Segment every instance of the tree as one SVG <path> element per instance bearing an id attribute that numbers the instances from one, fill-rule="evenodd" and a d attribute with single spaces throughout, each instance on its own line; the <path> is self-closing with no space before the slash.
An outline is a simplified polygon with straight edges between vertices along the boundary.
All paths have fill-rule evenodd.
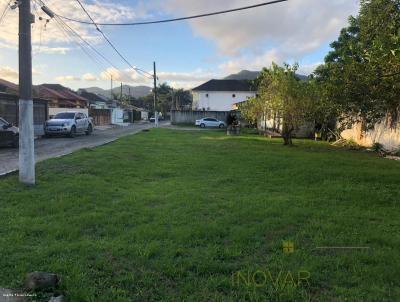
<path id="1" fill-rule="evenodd" d="M 363 131 L 369 129 L 385 117 L 389 117 L 391 126 L 396 125 L 399 119 L 400 91 L 400 0 L 362 0 L 359 16 L 349 18 L 349 26 L 341 30 L 338 40 L 331 44 L 332 50 L 325 58 L 325 64 L 319 67 L 315 73 L 317 82 L 320 86 L 321 96 L 325 100 L 329 99 L 343 126 L 349 126 L 355 123 L 361 123 Z"/>
<path id="2" fill-rule="evenodd" d="M 271 69 L 264 68 L 257 79 L 259 95 L 255 99 L 251 99 L 244 107 L 244 114 L 251 122 L 262 117 L 264 120 L 277 118 L 282 124 L 281 132 L 285 145 L 293 145 L 292 139 L 293 133 L 308 120 L 312 119 L 312 107 L 313 109 L 312 99 L 315 94 L 313 90 L 313 86 L 306 81 L 299 80 L 296 76 L 298 65 L 296 64 L 292 66 L 285 64 L 283 68 L 273 63 Z"/>

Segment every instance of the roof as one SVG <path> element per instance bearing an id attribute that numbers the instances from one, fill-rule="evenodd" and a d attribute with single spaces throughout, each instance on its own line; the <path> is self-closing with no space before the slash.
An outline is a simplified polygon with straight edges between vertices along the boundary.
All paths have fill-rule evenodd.
<path id="1" fill-rule="evenodd" d="M 213 79 L 191 90 L 196 91 L 254 91 L 250 82 L 249 81 L 241 80 L 217 80 Z"/>
<path id="2" fill-rule="evenodd" d="M 87 102 L 88 100 L 74 92 L 70 89 L 58 84 L 44 84 L 37 86 L 37 87 L 39 94 L 39 96 L 48 98 L 57 99 L 69 100 L 76 101 L 82 101 Z"/>
<path id="3" fill-rule="evenodd" d="M 78 92 L 80 95 L 81 96 L 87 99 L 92 103 L 101 102 L 106 102 L 107 100 L 100 96 L 94 93 L 87 92 L 86 90 L 80 89 Z"/>
<path id="4" fill-rule="evenodd" d="M 11 82 L 7 81 L 3 79 L 0 79 L 0 91 L 6 92 L 6 90 L 9 90 L 13 92 L 18 92 L 19 88 L 18 85 Z"/>
<path id="5" fill-rule="evenodd" d="M 19 99 L 19 95 L 11 93 L 0 92 L 0 102 L 6 100 L 18 101 Z M 38 102 L 45 103 L 49 102 L 49 100 L 43 98 L 39 98 L 35 97 L 33 99 L 34 102 Z"/>

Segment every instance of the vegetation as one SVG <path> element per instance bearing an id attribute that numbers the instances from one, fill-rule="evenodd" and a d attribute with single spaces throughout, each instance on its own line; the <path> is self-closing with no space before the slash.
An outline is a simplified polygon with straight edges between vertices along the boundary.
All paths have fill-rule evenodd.
<path id="1" fill-rule="evenodd" d="M 306 120 L 313 120 L 325 139 L 334 134 L 333 130 L 337 120 L 342 128 L 350 127 L 356 123 L 360 123 L 363 131 L 372 128 L 377 122 L 386 121 L 392 128 L 397 127 L 400 119 L 400 0 L 361 0 L 359 16 L 349 18 L 349 26 L 341 30 L 338 40 L 331 44 L 332 49 L 325 59 L 325 63 L 317 68 L 314 74 L 306 84 L 295 80 L 294 69 L 286 64 L 284 68 L 280 68 L 275 65 L 268 69 L 264 69 L 261 75 L 256 81 L 260 91 L 260 97 L 253 99 L 242 105 L 243 114 L 250 122 L 254 123 L 258 120 L 277 119 L 285 124 L 276 127 L 282 132 L 286 144 L 290 144 L 290 132 Z M 312 111 L 306 104 L 312 102 Z"/>
<path id="2" fill-rule="evenodd" d="M 400 93 L 400 0 L 362 0 L 359 16 L 349 18 L 349 26 L 342 30 L 338 39 L 331 44 L 332 50 L 325 59 L 325 64 L 319 67 L 315 73 L 317 82 L 321 85 L 321 96 L 331 104 L 332 111 L 340 118 L 343 126 L 348 126 L 358 122 L 363 126 L 363 130 L 373 127 L 376 123 L 388 117 L 391 127 L 396 126 L 399 119 Z"/>
<path id="3" fill-rule="evenodd" d="M 72 301 L 290 301 L 399 301 L 400 243 L 398 233 L 400 225 L 399 192 L 400 163 L 379 158 L 373 153 L 347 151 L 321 143 L 297 140 L 295 148 L 285 148 L 277 141 L 253 135 L 230 137 L 219 131 L 175 131 L 158 129 L 121 139 L 114 143 L 99 148 L 83 150 L 62 158 L 49 160 L 38 165 L 38 183 L 36 187 L 26 187 L 19 184 L 16 175 L 0 179 L 1 205 L 0 236 L 0 287 L 19 287 L 26 273 L 32 271 L 47 271 L 62 275 L 61 290 Z M 370 247 L 366 250 L 348 250 L 316 249 L 323 246 L 351 246 Z M 283 241 L 293 241 L 294 253 L 283 253 Z M 303 280 L 298 282 L 299 271 Z M 237 278 L 239 270 L 243 279 Z"/>
<path id="4" fill-rule="evenodd" d="M 182 110 L 189 107 L 192 103 L 192 96 L 190 91 L 182 89 L 175 89 L 170 86 L 166 83 L 161 83 L 157 88 L 158 101 L 157 106 L 157 110 L 163 113 L 164 116 L 173 109 L 178 110 Z M 154 97 L 152 93 L 143 97 L 137 98 L 127 95 L 118 95 L 114 94 L 114 99 L 120 100 L 122 104 L 127 105 L 131 105 L 149 110 L 150 112 L 154 112 Z"/>
<path id="5" fill-rule="evenodd" d="M 251 122 L 255 122 L 259 119 L 264 120 L 265 124 L 269 119 L 278 125 L 282 122 L 281 132 L 285 145 L 292 145 L 292 133 L 314 116 L 313 111 L 316 98 L 315 99 L 314 86 L 308 82 L 299 80 L 296 76 L 297 65 L 291 66 L 286 64 L 282 68 L 273 63 L 271 68 L 264 68 L 256 81 L 259 93 L 257 97 L 248 101 L 241 107 L 244 117 Z M 275 126 L 279 129 L 281 127 Z"/>

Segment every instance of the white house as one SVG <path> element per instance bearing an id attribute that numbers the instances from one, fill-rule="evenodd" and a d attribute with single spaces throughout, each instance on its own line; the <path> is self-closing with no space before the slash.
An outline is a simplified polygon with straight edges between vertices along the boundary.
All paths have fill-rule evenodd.
<path id="1" fill-rule="evenodd" d="M 192 88 L 193 100 L 193 110 L 208 111 L 230 111 L 235 109 L 235 104 L 245 101 L 250 98 L 256 96 L 257 92 L 253 89 L 251 84 L 249 81 L 239 80 L 215 80 L 213 79 L 193 89 Z"/>

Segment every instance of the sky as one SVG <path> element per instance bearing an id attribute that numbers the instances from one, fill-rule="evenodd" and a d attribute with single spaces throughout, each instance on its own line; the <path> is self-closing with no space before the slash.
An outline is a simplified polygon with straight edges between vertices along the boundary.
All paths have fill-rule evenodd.
<path id="1" fill-rule="evenodd" d="M 130 27 L 112 27 L 100 26 L 103 31 L 131 65 L 152 73 L 153 61 L 157 62 L 158 77 L 160 82 L 166 82 L 176 88 L 190 89 L 211 79 L 218 79 L 243 70 L 260 70 L 274 62 L 279 64 L 299 62 L 301 74 L 309 74 L 322 62 L 329 49 L 329 44 L 337 38 L 341 28 L 345 27 L 349 16 L 358 14 L 359 0 L 289 0 L 277 4 L 234 13 L 180 22 Z M 85 25 L 64 21 L 108 60 L 105 60 L 90 49 L 82 50 L 79 38 L 65 31 L 65 26 L 59 20 L 51 19 L 41 11 L 38 0 L 32 2 L 32 11 L 36 16 L 36 21 L 32 26 L 33 60 L 33 84 L 50 83 L 58 83 L 74 89 L 97 86 L 106 89 L 110 88 L 112 75 L 115 87 L 121 83 L 132 85 L 152 85 L 152 80 L 141 75 L 130 68 L 105 41 L 93 25 Z M 234 8 L 261 3 L 264 0 L 130 0 L 80 0 L 95 21 L 106 23 L 148 21 L 185 16 Z M 6 14 L 0 24 L 0 77 L 18 84 L 18 9 L 7 9 Z M 85 21 L 89 20 L 76 0 L 42 0 L 50 9 L 58 14 Z M 9 0 L 0 0 L 0 15 L 7 6 Z"/>

